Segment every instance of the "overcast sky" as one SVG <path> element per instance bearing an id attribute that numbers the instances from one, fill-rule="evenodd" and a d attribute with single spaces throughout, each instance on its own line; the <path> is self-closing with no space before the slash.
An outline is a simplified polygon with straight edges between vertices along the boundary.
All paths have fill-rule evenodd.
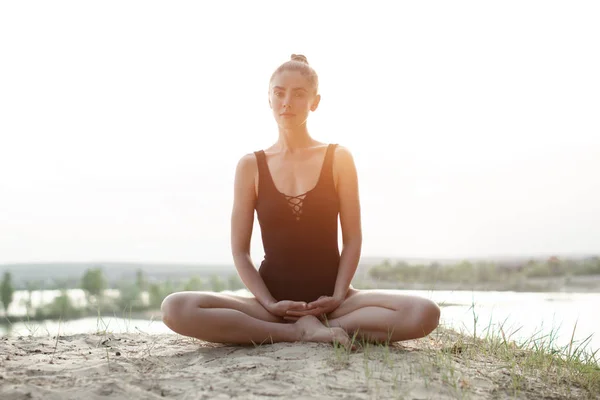
<path id="1" fill-rule="evenodd" d="M 242 155 L 272 145 L 278 135 L 267 101 L 268 80 L 273 70 L 293 53 L 303 53 L 319 74 L 322 103 L 309 120 L 309 131 L 318 140 L 343 144 L 353 153 L 358 168 L 363 222 L 363 256 L 435 257 L 600 253 L 600 3 L 591 1 L 415 2 L 263 2 L 46 1 L 0 3 L 0 263 L 44 261 L 120 261 L 230 263 L 230 219 L 235 165 Z M 258 224 L 254 225 L 253 256 L 257 265 L 263 256 Z"/>

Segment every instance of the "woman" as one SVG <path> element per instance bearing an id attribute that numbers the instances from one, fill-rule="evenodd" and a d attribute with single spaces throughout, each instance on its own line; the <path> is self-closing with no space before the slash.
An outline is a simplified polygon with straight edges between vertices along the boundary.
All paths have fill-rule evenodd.
<path id="1" fill-rule="evenodd" d="M 231 228 L 231 243 L 234 262 L 241 279 L 254 297 L 246 297 L 206 292 L 178 292 L 166 297 L 162 305 L 163 319 L 166 325 L 177 333 L 213 342 L 246 344 L 252 343 L 305 341 L 349 343 L 349 335 L 355 335 L 371 341 L 396 341 L 423 337 L 437 327 L 440 313 L 438 306 L 425 298 L 355 289 L 350 284 L 359 261 L 362 241 L 357 175 L 351 153 L 344 147 L 318 142 L 309 135 L 306 124 L 309 114 L 317 109 L 320 99 L 317 76 L 303 55 L 292 55 L 291 59 L 280 66 L 272 75 L 269 87 L 269 102 L 279 129 L 279 140 L 268 149 L 245 155 L 239 162 L 236 170 Z M 258 272 L 250 259 L 250 245 L 255 209 L 260 224 L 265 256 Z M 343 246 L 341 256 L 338 247 L 338 213 L 342 228 Z"/>

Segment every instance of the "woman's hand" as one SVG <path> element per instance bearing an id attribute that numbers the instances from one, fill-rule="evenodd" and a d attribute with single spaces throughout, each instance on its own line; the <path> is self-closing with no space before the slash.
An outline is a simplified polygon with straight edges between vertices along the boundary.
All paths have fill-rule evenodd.
<path id="1" fill-rule="evenodd" d="M 301 302 L 286 300 L 280 301 L 268 304 L 265 308 L 273 315 L 285 318 L 288 314 L 288 312 L 300 312 L 307 309 L 307 302 Z"/>
<path id="2" fill-rule="evenodd" d="M 343 303 L 343 298 L 334 297 L 330 296 L 322 296 L 316 300 L 308 304 L 304 310 L 300 310 L 292 309 L 288 310 L 283 319 L 290 320 L 296 320 L 303 316 L 308 315 L 313 315 L 321 319 L 339 307 Z"/>

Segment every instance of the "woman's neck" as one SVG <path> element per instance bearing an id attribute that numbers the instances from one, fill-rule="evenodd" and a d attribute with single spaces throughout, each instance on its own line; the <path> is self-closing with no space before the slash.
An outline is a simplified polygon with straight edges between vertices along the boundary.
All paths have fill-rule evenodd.
<path id="1" fill-rule="evenodd" d="M 310 135 L 305 125 L 304 125 L 295 129 L 291 129 L 279 128 L 279 138 L 275 146 L 281 151 L 289 152 L 293 152 L 296 150 L 304 148 L 311 147 L 315 142 Z"/>

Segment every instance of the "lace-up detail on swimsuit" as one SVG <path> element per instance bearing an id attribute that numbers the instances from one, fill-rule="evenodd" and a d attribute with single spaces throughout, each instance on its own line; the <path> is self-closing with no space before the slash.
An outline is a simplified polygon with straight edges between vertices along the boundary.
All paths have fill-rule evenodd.
<path id="1" fill-rule="evenodd" d="M 282 195 L 287 201 L 292 210 L 292 212 L 296 218 L 296 220 L 300 220 L 302 212 L 303 203 L 308 193 L 309 192 L 296 196 L 289 196 L 282 193 Z"/>

